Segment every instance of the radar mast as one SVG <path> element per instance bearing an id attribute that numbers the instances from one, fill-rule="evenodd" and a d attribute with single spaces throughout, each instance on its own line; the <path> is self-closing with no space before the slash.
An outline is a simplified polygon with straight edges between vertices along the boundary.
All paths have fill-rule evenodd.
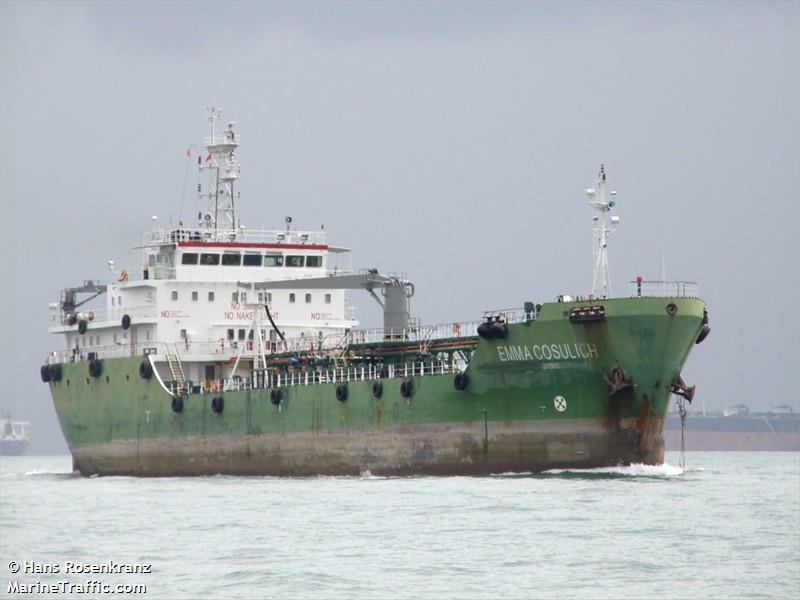
<path id="1" fill-rule="evenodd" d="M 239 136 L 234 130 L 236 123 L 232 121 L 228 123 L 222 133 L 217 132 L 216 121 L 221 118 L 222 112 L 219 107 L 208 107 L 211 136 L 205 139 L 207 155 L 198 159 L 200 173 L 206 175 L 208 183 L 204 191 L 202 186 L 198 186 L 198 193 L 201 200 L 205 200 L 207 207 L 206 212 L 200 214 L 200 226 L 215 233 L 236 234 L 237 226 L 235 212 L 235 201 L 234 182 L 239 178 L 240 166 L 234 157 L 234 153 L 239 144 Z"/>
<path id="2" fill-rule="evenodd" d="M 592 219 L 593 223 L 593 273 L 592 296 L 596 298 L 606 298 L 611 296 L 611 285 L 607 249 L 608 238 L 613 234 L 620 221 L 619 216 L 608 216 L 615 204 L 616 191 L 609 191 L 610 200 L 606 196 L 606 174 L 602 163 L 595 186 L 595 188 L 585 190 L 595 214 Z"/>

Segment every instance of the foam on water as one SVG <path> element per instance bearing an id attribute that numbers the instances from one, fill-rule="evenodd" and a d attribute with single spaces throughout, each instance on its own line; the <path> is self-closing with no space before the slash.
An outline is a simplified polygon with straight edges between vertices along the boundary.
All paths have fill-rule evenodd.
<path id="1" fill-rule="evenodd" d="M 603 467 L 588 469 L 553 469 L 545 471 L 543 475 L 562 475 L 567 474 L 589 476 L 632 477 L 665 478 L 669 478 L 683 475 L 685 471 L 679 467 L 665 463 L 658 465 L 649 465 L 641 463 L 630 464 L 632 465 Z"/>

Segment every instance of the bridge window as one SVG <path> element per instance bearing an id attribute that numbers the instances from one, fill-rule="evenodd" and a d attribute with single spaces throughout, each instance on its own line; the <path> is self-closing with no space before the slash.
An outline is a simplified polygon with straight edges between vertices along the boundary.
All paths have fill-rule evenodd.
<path id="1" fill-rule="evenodd" d="M 325 302 L 326 304 L 330 304 L 331 302 L 331 295 L 330 293 L 326 293 L 325 296 Z"/>
<path id="2" fill-rule="evenodd" d="M 222 256 L 222 266 L 241 266 L 241 254 L 237 252 L 235 253 L 226 252 Z"/>
<path id="3" fill-rule="evenodd" d="M 198 264 L 198 253 L 182 253 L 182 265 L 194 265 Z"/>
<path id="4" fill-rule="evenodd" d="M 220 254 L 212 254 L 202 253 L 201 256 L 200 264 L 205 265 L 214 266 L 220 264 Z"/>
<path id="5" fill-rule="evenodd" d="M 312 294 L 308 293 L 306 293 L 305 296 L 305 302 L 307 303 L 311 303 L 312 301 Z"/>
<path id="6" fill-rule="evenodd" d="M 245 254 L 243 257 L 243 266 L 255 266 L 260 267 L 262 264 L 262 255 L 258 254 Z"/>
<path id="7" fill-rule="evenodd" d="M 238 332 L 238 338 L 240 341 L 244 341 L 245 339 L 245 329 L 239 329 Z"/>
<path id="8" fill-rule="evenodd" d="M 269 255 L 269 254 L 264 257 L 264 267 L 279 267 L 283 266 L 283 255 Z"/>
<path id="9" fill-rule="evenodd" d="M 178 299 L 178 291 L 174 290 L 171 293 L 171 298 L 173 301 L 177 301 Z"/>
<path id="10" fill-rule="evenodd" d="M 286 258 L 286 267 L 303 267 L 304 265 L 305 256 L 299 255 L 287 255 Z"/>
<path id="11" fill-rule="evenodd" d="M 306 259 L 306 267 L 322 267 L 322 256 L 307 256 Z"/>
<path id="12" fill-rule="evenodd" d="M 289 296 L 289 301 L 290 303 L 294 303 L 295 301 L 295 293 L 290 293 Z"/>
<path id="13" fill-rule="evenodd" d="M 209 291 L 208 294 L 208 301 L 210 302 L 214 302 L 215 298 L 215 294 L 214 291 Z"/>
<path id="14" fill-rule="evenodd" d="M 192 299 L 192 301 L 198 301 L 199 294 L 198 291 L 192 291 L 191 297 Z"/>
<path id="15" fill-rule="evenodd" d="M 228 340 L 234 340 L 235 336 L 235 330 L 233 329 L 229 329 L 228 328 L 227 333 Z"/>

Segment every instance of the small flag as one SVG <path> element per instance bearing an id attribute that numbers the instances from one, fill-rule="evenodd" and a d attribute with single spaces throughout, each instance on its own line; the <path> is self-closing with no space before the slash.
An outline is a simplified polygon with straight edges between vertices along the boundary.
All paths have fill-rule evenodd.
<path id="1" fill-rule="evenodd" d="M 186 152 L 186 156 L 190 158 L 191 158 L 192 154 L 191 153 L 191 146 L 187 148 Z"/>

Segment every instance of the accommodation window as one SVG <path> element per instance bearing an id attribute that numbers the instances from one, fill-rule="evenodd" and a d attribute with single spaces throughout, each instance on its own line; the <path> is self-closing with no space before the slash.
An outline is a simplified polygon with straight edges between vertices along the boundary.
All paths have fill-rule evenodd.
<path id="1" fill-rule="evenodd" d="M 229 340 L 234 340 L 235 336 L 235 330 L 233 329 L 228 329 L 227 332 L 227 336 Z"/>
<path id="2" fill-rule="evenodd" d="M 237 252 L 235 253 L 226 252 L 222 256 L 222 266 L 241 266 L 241 254 Z"/>
<path id="3" fill-rule="evenodd" d="M 311 303 L 312 301 L 312 294 L 308 293 L 306 293 L 305 296 L 305 302 L 307 303 Z"/>
<path id="4" fill-rule="evenodd" d="M 286 267 L 304 267 L 305 256 L 299 255 L 287 255 L 286 258 Z"/>
<path id="5" fill-rule="evenodd" d="M 178 299 L 178 291 L 174 290 L 171 293 L 171 298 L 173 301 L 177 301 Z"/>
<path id="6" fill-rule="evenodd" d="M 322 256 L 307 256 L 306 259 L 306 267 L 322 267 Z"/>
<path id="7" fill-rule="evenodd" d="M 266 255 L 264 258 L 264 263 L 263 263 L 265 267 L 279 267 L 283 266 L 284 261 L 282 255 Z"/>
<path id="8" fill-rule="evenodd" d="M 113 343 L 117 344 L 117 334 L 115 334 L 117 333 L 113 334 Z"/>
<path id="9" fill-rule="evenodd" d="M 203 265 L 211 265 L 211 266 L 220 264 L 220 254 L 211 254 L 203 253 L 201 255 L 200 264 Z"/>
<path id="10" fill-rule="evenodd" d="M 268 292 L 266 296 L 266 299 L 267 303 L 271 303 L 272 301 L 272 294 Z"/>
<path id="11" fill-rule="evenodd" d="M 215 294 L 213 291 L 209 291 L 208 294 L 208 300 L 209 302 L 213 302 L 215 299 Z"/>
<path id="12" fill-rule="evenodd" d="M 235 292 L 232 292 L 232 302 L 237 303 L 239 302 L 239 294 L 237 291 L 233 291 Z"/>
<path id="13" fill-rule="evenodd" d="M 241 341 L 245 340 L 245 329 L 239 329 L 238 332 L 238 339 Z"/>
<path id="14" fill-rule="evenodd" d="M 194 265 L 198 264 L 198 258 L 199 258 L 197 253 L 183 253 L 181 261 L 183 265 Z"/>
<path id="15" fill-rule="evenodd" d="M 187 337 L 187 330 L 185 329 L 181 329 L 180 332 L 180 338 L 182 339 L 186 339 Z"/>
<path id="16" fill-rule="evenodd" d="M 330 293 L 326 293 L 325 296 L 325 302 L 326 304 L 330 304 L 331 302 L 331 295 Z"/>
<path id="17" fill-rule="evenodd" d="M 290 293 L 289 296 L 289 301 L 290 303 L 294 303 L 295 301 L 295 293 Z"/>
<path id="18" fill-rule="evenodd" d="M 120 296 L 118 296 L 117 302 L 118 306 L 122 307 L 122 297 Z"/>
<path id="19" fill-rule="evenodd" d="M 111 298 L 112 302 L 112 307 L 116 305 L 116 298 L 114 297 Z"/>
<path id="20" fill-rule="evenodd" d="M 243 266 L 256 266 L 260 267 L 262 264 L 262 256 L 259 254 L 245 254 L 243 257 Z"/>
<path id="21" fill-rule="evenodd" d="M 192 291 L 192 301 L 198 301 L 199 293 L 196 291 Z"/>
<path id="22" fill-rule="evenodd" d="M 147 341 L 150 341 L 151 337 L 151 332 L 149 328 L 145 330 L 146 338 Z"/>

